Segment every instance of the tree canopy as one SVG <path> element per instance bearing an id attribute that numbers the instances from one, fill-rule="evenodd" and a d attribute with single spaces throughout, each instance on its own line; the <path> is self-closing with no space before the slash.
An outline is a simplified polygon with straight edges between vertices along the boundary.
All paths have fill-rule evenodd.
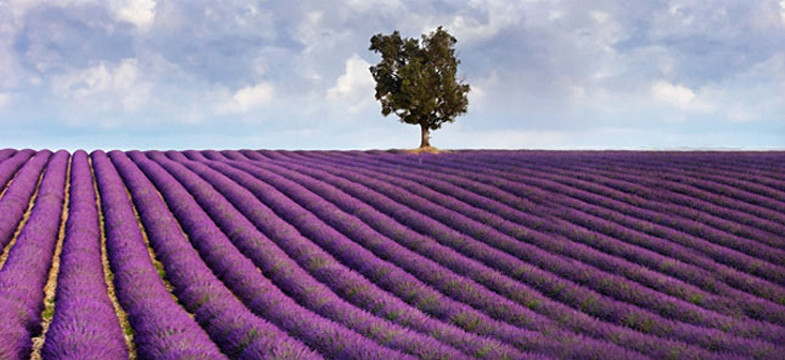
<path id="1" fill-rule="evenodd" d="M 428 35 L 423 34 L 420 40 L 413 38 L 402 38 L 397 30 L 390 35 L 376 34 L 371 39 L 370 50 L 381 54 L 382 60 L 369 68 L 376 82 L 375 91 L 375 98 L 381 102 L 382 114 L 386 116 L 393 113 L 399 117 L 402 122 L 421 126 L 421 148 L 430 147 L 430 130 L 439 129 L 445 122 L 453 122 L 457 116 L 466 113 L 468 106 L 468 94 L 470 86 L 456 79 L 458 65 L 460 61 L 456 58 L 454 46 L 458 41 L 440 26 Z"/>

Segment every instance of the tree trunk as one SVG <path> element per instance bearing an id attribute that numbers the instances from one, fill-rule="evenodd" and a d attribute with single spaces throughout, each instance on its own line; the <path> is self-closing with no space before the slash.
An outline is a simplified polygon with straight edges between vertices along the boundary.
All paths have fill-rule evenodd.
<path id="1" fill-rule="evenodd" d="M 429 140 L 430 136 L 429 131 L 429 129 L 427 125 L 421 124 L 421 139 L 420 148 L 432 147 L 431 146 Z"/>

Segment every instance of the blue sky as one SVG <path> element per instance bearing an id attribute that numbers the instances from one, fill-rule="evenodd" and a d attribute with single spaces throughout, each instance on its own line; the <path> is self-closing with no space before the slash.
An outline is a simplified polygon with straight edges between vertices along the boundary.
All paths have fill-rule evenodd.
<path id="1" fill-rule="evenodd" d="M 433 133 L 432 145 L 442 148 L 634 149 L 688 148 L 785 149 L 785 0 L 628 0 L 408 1 L 385 0 L 303 1 L 23 0 L 0 0 L 0 147 L 115 149 L 263 148 L 280 149 L 380 149 L 417 147 L 420 129 L 381 116 L 368 68 L 379 56 L 367 50 L 371 35 L 399 30 L 405 36 L 417 37 L 442 25 L 458 39 L 459 72 L 471 86 L 469 113 Z"/>

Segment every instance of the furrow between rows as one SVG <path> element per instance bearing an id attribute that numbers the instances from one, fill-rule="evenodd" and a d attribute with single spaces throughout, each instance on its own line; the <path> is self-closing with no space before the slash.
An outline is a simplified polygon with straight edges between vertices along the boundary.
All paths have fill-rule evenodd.
<path id="1" fill-rule="evenodd" d="M 744 312 L 758 319 L 783 323 L 785 311 L 782 307 L 736 292 L 731 292 L 735 301 L 709 293 L 692 285 L 647 269 L 639 265 L 594 249 L 580 242 L 570 241 L 581 236 L 602 237 L 599 233 L 589 234 L 588 230 L 562 220 L 548 226 L 543 220 L 497 202 L 488 203 L 490 199 L 478 199 L 461 188 L 438 182 L 432 177 L 421 176 L 411 169 L 405 173 L 397 173 L 383 167 L 374 167 L 358 159 L 347 162 L 339 161 L 334 155 L 329 162 L 331 166 L 353 171 L 394 184 L 437 203 L 499 230 L 522 241 L 529 242 L 552 253 L 568 255 L 572 258 L 613 273 L 619 273 L 625 277 L 657 291 L 663 292 L 694 304 L 735 317 Z M 524 227 L 503 219 L 502 215 L 512 218 L 519 223 L 528 226 Z M 547 228 L 553 232 L 543 233 L 533 227 Z M 425 187 L 425 185 L 435 186 L 441 193 Z M 309 161 L 305 158 L 298 161 Z"/>
<path id="2" fill-rule="evenodd" d="M 0 257 L 0 269 L 3 268 L 9 253 L 31 213 L 38 190 L 43 177 L 45 167 L 52 152 L 41 152 L 23 166 L 16 175 L 16 177 L 8 187 L 6 194 L 0 200 L 0 212 L 4 215 L 2 220 L 0 220 L 0 246 L 4 249 Z"/>
<path id="3" fill-rule="evenodd" d="M 176 220 L 164 200 L 163 188 L 159 181 L 156 189 L 143 172 L 132 163 L 123 152 L 109 152 L 109 156 L 126 184 L 129 195 L 137 208 L 140 224 L 148 231 L 147 243 L 150 250 L 157 254 L 156 258 L 160 260 L 160 271 L 171 283 L 173 292 L 172 296 L 180 302 L 188 313 L 200 324 L 218 347 L 231 358 L 242 359 L 270 359 L 278 357 L 305 358 L 314 357 L 302 344 L 286 340 L 284 335 L 263 320 L 257 318 L 241 305 L 235 295 L 228 291 L 206 267 L 199 257 L 186 236 L 185 231 Z M 204 243 L 205 238 L 196 238 L 195 243 Z M 209 226 L 208 223 L 201 223 L 200 227 Z"/>
<path id="4" fill-rule="evenodd" d="M 64 151 L 60 151 L 49 158 L 48 153 L 42 153 L 41 165 L 47 165 L 37 190 L 34 204 L 29 218 L 19 234 L 14 245 L 9 252 L 5 263 L 0 273 L 0 320 L 0 342 L 0 358 L 9 360 L 28 359 L 32 350 L 32 338 L 40 335 L 42 322 L 41 316 L 44 309 L 44 290 L 51 267 L 61 221 L 68 154 Z"/>
<path id="5" fill-rule="evenodd" d="M 16 150 L 8 148 L 0 150 L 0 163 L 1 163 L 11 156 L 15 153 L 16 153 Z"/>
<path id="6" fill-rule="evenodd" d="M 56 291 L 52 304 L 53 317 L 39 354 L 34 353 L 35 357 L 49 360 L 90 358 L 112 360 L 129 359 L 120 324 L 110 300 L 104 280 L 100 258 L 100 232 L 96 200 L 90 167 L 85 151 L 78 151 L 73 156 L 70 165 L 64 212 L 68 215 L 61 226 L 60 242 L 61 254 L 58 262 L 59 270 L 56 276 Z"/>
<path id="7" fill-rule="evenodd" d="M 643 193 L 632 193 L 623 190 L 629 189 L 629 184 L 618 192 L 604 188 L 600 188 L 604 193 L 618 200 L 636 203 L 639 206 L 660 212 L 670 213 L 688 219 L 700 218 L 702 224 L 709 225 L 722 232 L 712 231 L 704 236 L 714 237 L 718 243 L 742 251 L 748 250 L 758 251 L 749 254 L 765 258 L 771 258 L 781 265 L 785 256 L 781 251 L 773 249 L 773 253 L 768 253 L 765 249 L 756 249 L 759 245 L 736 236 L 736 226 L 751 223 L 755 226 L 763 226 L 757 230 L 767 232 L 759 234 L 752 232 L 753 237 L 764 239 L 774 237 L 784 229 L 779 225 L 785 217 L 780 216 L 778 222 L 753 216 L 746 212 L 733 211 L 733 207 L 729 197 L 716 194 L 691 185 L 696 179 L 700 179 L 699 173 L 693 171 L 688 175 L 678 175 L 664 164 L 658 167 L 662 169 L 652 179 L 650 167 L 645 168 L 640 165 L 626 166 L 622 169 L 590 178 L 590 186 L 607 186 L 613 188 L 619 187 L 619 182 L 627 179 L 638 185 L 644 185 L 647 190 Z M 572 162 L 551 164 L 523 163 L 514 159 L 501 160 L 511 165 L 510 170 L 521 168 L 539 171 L 547 170 L 547 175 L 562 174 L 574 182 L 590 177 L 595 171 L 584 163 L 577 169 Z M 749 206 L 743 198 L 732 203 Z M 699 234 L 700 228 L 696 228 L 692 233 Z M 716 218 L 710 214 L 716 214 L 720 217 Z M 584 184 L 585 189 L 592 191 Z"/>
<path id="8" fill-rule="evenodd" d="M 639 349 L 643 348 L 647 348 L 647 351 L 652 351 L 649 346 L 643 345 L 647 340 L 627 338 L 623 335 L 616 333 L 617 336 L 624 338 L 622 341 L 627 343 L 628 346 L 633 346 Z M 609 332 L 613 334 L 613 330 L 607 328 L 601 325 L 597 328 L 596 323 L 588 326 L 593 329 L 592 331 L 598 332 L 593 336 L 600 336 L 602 337 L 609 336 Z M 570 322 L 576 320 L 575 313 L 568 315 L 566 314 L 571 312 L 564 313 L 564 308 L 556 312 L 561 311 L 561 315 L 556 315 L 552 312 L 550 316 L 554 316 L 561 322 L 565 321 Z M 587 324 L 585 320 L 589 320 L 589 324 L 594 322 L 594 320 L 585 319 L 583 325 L 577 326 L 580 328 L 585 328 Z M 671 349 L 680 349 L 685 350 L 680 346 L 673 344 L 672 345 Z M 694 349 L 690 350 L 688 349 L 684 352 L 694 351 Z M 305 171 L 302 168 L 298 170 Z M 238 166 L 240 165 L 236 164 L 234 165 Z M 576 317 L 580 319 L 580 316 Z M 663 341 L 661 339 L 657 341 Z M 664 356 L 662 353 L 660 356 Z"/>
<path id="9" fill-rule="evenodd" d="M 661 226 L 646 223 L 639 219 L 595 203 L 603 202 L 602 198 L 581 196 L 565 186 L 540 188 L 535 186 L 524 185 L 507 180 L 480 175 L 477 171 L 471 171 L 451 168 L 448 163 L 446 167 L 438 166 L 440 176 L 444 177 L 441 172 L 452 176 L 449 181 L 472 188 L 481 193 L 490 191 L 491 195 L 518 200 L 524 198 L 524 202 L 516 206 L 523 211 L 530 211 L 539 207 L 545 209 L 551 208 L 555 205 L 576 209 L 591 216 L 572 218 L 562 215 L 563 219 L 590 227 L 623 241 L 645 247 L 688 263 L 697 265 L 722 276 L 720 279 L 732 286 L 780 303 L 785 297 L 779 287 L 764 280 L 739 271 L 715 259 L 708 258 L 701 250 L 687 247 L 666 237 L 655 238 L 641 231 Z M 382 160 L 397 164 L 401 161 L 416 168 L 432 169 L 428 165 L 414 164 L 410 159 L 406 160 L 383 158 Z M 690 242 L 689 235 L 676 233 L 671 230 L 666 230 L 677 240 Z"/>
<path id="10" fill-rule="evenodd" d="M 754 217 L 704 200 L 700 194 L 689 195 L 665 189 L 674 186 L 682 186 L 666 180 L 660 180 L 654 183 L 643 173 L 635 173 L 631 171 L 625 174 L 612 173 L 601 171 L 591 168 L 582 167 L 573 170 L 570 176 L 576 176 L 583 179 L 590 179 L 624 192 L 633 192 L 652 201 L 656 201 L 659 211 L 683 216 L 695 219 L 699 219 L 707 225 L 731 235 L 737 239 L 742 238 L 750 242 L 756 242 L 761 246 L 776 249 L 781 253 L 785 248 L 777 234 L 785 233 L 785 226 L 771 221 Z M 758 254 L 766 254 L 759 251 Z"/>
<path id="11" fill-rule="evenodd" d="M 108 259 L 113 273 L 118 300 L 127 313 L 129 322 L 134 330 L 134 341 L 138 357 L 144 359 L 173 358 L 208 359 L 227 359 L 187 311 L 176 302 L 168 291 L 153 264 L 142 237 L 142 231 L 133 210 L 133 205 L 121 178 L 105 153 L 97 151 L 91 154 L 92 162 L 101 198 L 102 208 L 105 217 L 106 241 Z"/>
<path id="12" fill-rule="evenodd" d="M 55 309 L 55 298 L 58 284 L 57 281 L 60 268 L 63 241 L 65 234 L 65 229 L 66 221 L 69 215 L 69 204 L 70 198 L 69 193 L 70 185 L 71 157 L 68 156 L 65 174 L 64 175 L 64 185 L 61 217 L 52 262 L 44 288 L 43 310 L 41 316 L 41 330 L 40 334 L 32 338 L 32 351 L 30 357 L 31 360 L 41 360 L 41 350 L 46 340 L 47 333 L 52 321 Z"/>
<path id="13" fill-rule="evenodd" d="M 486 167 L 485 174 L 476 177 L 492 175 L 496 176 L 495 181 L 500 182 L 502 187 L 509 191 L 520 191 L 528 186 L 535 186 L 550 192 L 562 193 L 599 207 L 633 216 L 643 222 L 647 222 L 651 219 L 657 219 L 659 223 L 651 223 L 644 228 L 639 228 L 671 241 L 675 241 L 697 250 L 716 260 L 735 267 L 739 267 L 761 278 L 780 283 L 785 283 L 785 271 L 778 270 L 776 265 L 766 263 L 733 249 L 698 238 L 705 231 L 709 230 L 706 226 L 691 219 L 686 219 L 679 216 L 669 217 L 651 209 L 641 207 L 642 203 L 637 199 L 630 199 L 631 195 L 625 194 L 602 188 L 594 184 L 530 168 L 525 175 L 512 171 L 497 170 Z M 465 159 L 445 163 L 446 166 L 464 170 L 472 170 L 474 166 Z M 504 181 L 514 182 L 514 186 L 506 185 Z M 723 236 L 714 231 L 711 236 Z M 633 224 L 625 224 L 625 226 L 636 226 Z"/>
<path id="14" fill-rule="evenodd" d="M 486 264 L 493 264 L 506 273 L 512 272 L 520 266 L 516 259 L 506 258 L 504 253 L 496 253 L 491 249 L 457 233 L 450 233 L 445 226 L 467 233 L 497 248 L 501 248 L 528 262 L 532 262 L 555 275 L 551 280 L 561 283 L 564 288 L 556 295 L 566 304 L 573 306 L 580 302 L 582 310 L 599 316 L 607 321 L 626 322 L 630 319 L 651 319 L 639 325 L 639 330 L 699 343 L 709 348 L 721 346 L 727 351 L 738 351 L 740 344 L 751 341 L 759 347 L 772 349 L 770 345 L 765 345 L 754 340 L 741 340 L 714 330 L 710 340 L 704 337 L 710 330 L 701 327 L 709 325 L 724 331 L 731 331 L 735 335 L 754 339 L 770 337 L 775 344 L 781 334 L 765 324 L 744 322 L 704 311 L 692 304 L 674 304 L 665 297 L 656 297 L 658 293 L 650 290 L 651 294 L 642 295 L 618 290 L 614 287 L 606 287 L 617 300 L 596 294 L 572 283 L 584 277 L 583 285 L 592 286 L 614 278 L 609 274 L 596 274 L 596 269 L 589 267 L 580 268 L 573 264 L 569 266 L 562 260 L 499 234 L 480 224 L 471 225 L 472 221 L 457 214 L 429 204 L 408 193 L 396 192 L 386 184 L 379 182 L 369 182 L 354 172 L 342 172 L 341 176 L 346 176 L 350 183 L 366 183 L 367 191 L 372 187 L 376 191 L 380 191 L 392 197 L 376 199 L 364 197 L 364 201 L 372 201 L 374 206 L 395 216 L 397 220 L 415 227 L 420 231 L 447 243 L 453 244 L 468 255 L 487 254 Z M 392 208 L 390 201 L 408 204 L 411 210 L 404 208 Z M 427 214 L 441 223 L 422 218 L 416 218 L 416 214 Z M 669 318 L 650 313 L 652 307 L 656 310 L 658 305 L 662 314 Z M 695 323 L 698 327 L 685 323 L 674 322 L 671 318 Z M 312 169 L 298 168 L 298 172 L 308 172 Z M 679 312 L 682 308 L 687 308 L 680 319 Z M 641 307 L 630 306 L 629 303 L 638 303 Z M 518 280 L 527 281 L 524 277 L 518 276 Z M 622 280 L 622 285 L 633 287 Z M 326 171 L 337 172 L 332 167 Z M 584 306 L 590 300 L 590 307 Z M 342 187 L 351 191 L 351 187 Z M 640 287 L 634 290 L 643 291 Z"/>
<path id="15" fill-rule="evenodd" d="M 384 151 L 290 151 L 246 150 L 77 152 L 0 148 L 0 360 L 117 359 L 353 359 L 494 360 L 533 359 L 776 359 L 785 352 L 785 153 L 517 151 L 453 151 L 437 154 Z"/>
<path id="16" fill-rule="evenodd" d="M 137 347 L 134 341 L 134 330 L 130 323 L 128 314 L 124 308 L 120 305 L 114 280 L 115 276 L 109 261 L 107 245 L 107 233 L 105 225 L 106 224 L 100 192 L 98 188 L 98 184 L 91 157 L 87 156 L 94 198 L 91 202 L 91 204 L 86 204 L 88 215 L 94 205 L 97 212 L 97 216 L 99 229 L 100 255 L 101 265 L 106 289 L 113 308 L 123 332 L 123 336 L 129 360 L 137 360 Z"/>
<path id="17" fill-rule="evenodd" d="M 325 312 L 338 319 L 340 319 L 343 317 L 347 317 L 345 321 L 356 317 L 359 321 L 362 318 L 357 318 L 360 315 L 367 318 L 367 315 L 362 315 L 362 312 L 358 312 L 355 310 L 353 310 L 351 306 L 341 305 L 342 301 L 332 302 L 335 314 L 331 314 L 331 312 Z M 449 327 L 437 327 L 435 328 L 431 328 L 431 331 L 434 331 L 433 335 L 437 335 L 442 332 L 442 336 L 448 335 L 447 336 L 446 340 L 450 341 L 450 337 L 453 337 L 460 334 L 454 330 L 449 329 Z M 464 335 L 463 342 L 464 340 L 465 344 L 461 344 L 460 338 L 455 339 L 451 340 L 453 344 L 466 346 L 470 346 L 467 350 L 473 346 L 480 345 L 480 343 L 477 343 L 477 339 L 473 339 Z M 216 172 L 212 178 L 209 177 L 210 172 L 205 172 L 206 168 L 202 167 L 200 172 L 198 167 L 196 168 L 192 167 L 190 168 L 198 172 L 202 175 L 208 180 L 216 181 L 220 179 L 215 178 Z M 396 326 L 391 326 L 392 324 L 388 322 L 390 320 L 379 321 L 378 319 L 373 321 L 377 322 L 385 328 L 393 328 L 387 331 L 399 332 L 402 330 L 394 330 Z M 486 342 L 485 346 L 489 348 L 484 352 L 490 352 L 493 348 L 491 347 L 499 347 L 498 343 L 494 345 L 492 342 Z M 407 336 L 413 336 L 416 334 L 412 333 L 408 335 L 404 332 L 405 333 L 401 333 L 401 339 L 397 341 L 401 341 L 405 342 L 410 341 L 406 339 Z M 325 289 L 324 295 L 328 295 L 327 299 L 334 298 L 334 295 L 330 295 L 333 292 Z M 229 199 L 232 199 L 234 204 L 238 205 L 236 200 L 239 197 L 231 196 L 231 191 L 226 196 L 230 196 Z M 325 260 L 321 260 L 321 266 L 318 268 L 329 268 L 326 263 L 322 262 Z M 284 288 L 290 288 L 298 282 L 294 284 L 283 283 L 285 284 Z M 362 334 L 373 335 L 368 333 L 367 330 L 360 330 Z M 341 277 L 345 279 L 347 275 L 353 277 L 357 275 L 345 274 Z M 475 348 L 474 352 L 469 352 L 473 354 L 475 353 L 482 353 L 477 351 L 481 348 Z M 246 206 L 242 206 L 242 204 L 239 204 L 241 208 L 249 209 L 252 207 Z M 263 271 L 267 267 L 269 268 L 269 264 L 268 266 L 261 264 Z M 307 286 L 318 286 L 318 283 L 310 283 L 314 285 L 304 285 Z M 358 321 L 350 320 L 349 323 L 361 323 Z M 157 161 L 164 161 L 161 157 L 157 157 Z M 220 189 L 226 189 L 225 185 L 217 188 Z M 397 316 L 402 315 L 406 315 L 399 311 Z M 231 232 L 231 229 L 225 228 L 225 231 Z M 487 354 L 493 358 L 493 352 Z M 254 209 L 261 210 L 257 205 Z M 343 290 L 339 288 L 338 292 L 343 292 Z M 414 338 L 421 337 L 421 335 L 418 335 Z M 215 211 L 211 211 L 211 213 L 218 213 Z M 277 257 L 279 258 L 283 258 L 283 255 Z M 293 266 L 297 266 L 296 270 L 299 266 L 292 264 Z M 340 279 L 336 275 L 335 279 Z M 363 322 L 367 322 L 369 320 L 363 320 Z M 311 268 L 310 266 L 306 266 L 306 268 Z M 336 297 L 333 301 L 338 300 Z M 445 333 L 445 329 L 446 330 L 450 331 Z M 498 357 L 500 353 L 495 357 L 499 358 Z M 312 301 L 306 299 L 308 302 Z M 217 184 L 214 181 L 213 184 Z M 237 216 L 242 216 L 238 214 Z M 315 250 L 317 248 L 312 248 Z M 358 293 L 354 295 L 359 295 Z M 391 319 L 396 319 L 395 317 Z M 493 351 L 498 351 L 497 349 Z M 336 307 L 337 305 L 341 306 Z M 334 279 L 332 282 L 334 283 Z M 337 315 L 342 314 L 344 315 Z M 356 285 L 362 285 L 361 284 Z"/>

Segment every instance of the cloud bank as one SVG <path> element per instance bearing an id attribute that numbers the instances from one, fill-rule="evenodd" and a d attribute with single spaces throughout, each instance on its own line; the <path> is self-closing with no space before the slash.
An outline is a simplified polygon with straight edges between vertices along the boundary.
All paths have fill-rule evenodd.
<path id="1" fill-rule="evenodd" d="M 230 1 L 217 3 L 152 0 L 10 0 L 0 3 L 0 127 L 0 145 L 18 147 L 111 148 L 383 148 L 416 146 L 418 129 L 381 116 L 368 67 L 379 59 L 367 50 L 371 35 L 397 30 L 414 38 L 442 24 L 458 38 L 459 73 L 471 86 L 469 113 L 433 134 L 435 146 L 457 148 L 633 148 L 706 147 L 785 148 L 785 0 L 718 1 L 560 0 L 421 2 L 385 1 Z"/>

